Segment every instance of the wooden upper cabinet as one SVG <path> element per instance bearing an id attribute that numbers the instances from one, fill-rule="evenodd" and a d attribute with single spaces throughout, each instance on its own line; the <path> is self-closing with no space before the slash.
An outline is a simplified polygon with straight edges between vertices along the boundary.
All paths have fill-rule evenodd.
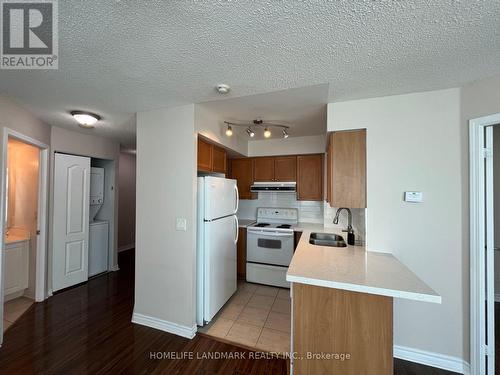
<path id="1" fill-rule="evenodd" d="M 361 208 L 366 208 L 366 129 L 334 132 L 330 135 L 331 153 L 331 178 L 330 207 L 336 207 Z"/>
<path id="2" fill-rule="evenodd" d="M 198 170 L 208 172 L 212 172 L 212 159 L 213 145 L 207 142 L 202 139 L 198 138 L 198 153 L 197 160 Z"/>
<path id="3" fill-rule="evenodd" d="M 274 161 L 275 157 L 259 157 L 254 159 L 254 181 L 274 181 L 275 168 Z"/>
<path id="4" fill-rule="evenodd" d="M 212 160 L 212 171 L 214 172 L 221 173 L 225 174 L 227 171 L 227 162 L 226 153 L 225 149 L 222 148 L 214 145 L 213 148 L 212 155 L 213 153 Z"/>
<path id="5" fill-rule="evenodd" d="M 297 200 L 304 200 L 323 201 L 323 154 L 316 154 L 314 155 L 301 155 L 297 156 Z"/>
<path id="6" fill-rule="evenodd" d="M 333 151 L 332 147 L 331 136 L 328 136 L 328 141 L 326 155 L 326 201 L 331 204 L 332 194 L 332 157 Z"/>
<path id="7" fill-rule="evenodd" d="M 253 182 L 254 170 L 254 160 L 250 158 L 244 158 L 240 159 L 231 159 L 231 174 L 232 178 L 237 180 L 237 185 L 240 199 L 252 199 L 253 197 L 250 188 Z"/>
<path id="8" fill-rule="evenodd" d="M 296 181 L 297 161 L 297 156 L 284 156 L 282 157 L 278 157 L 274 158 L 274 181 L 280 181 L 285 182 Z"/>
<path id="9" fill-rule="evenodd" d="M 197 167 L 198 171 L 209 172 L 213 172 L 225 174 L 227 173 L 227 157 L 226 150 L 223 148 L 210 143 L 199 137 L 198 140 L 198 148 Z"/>

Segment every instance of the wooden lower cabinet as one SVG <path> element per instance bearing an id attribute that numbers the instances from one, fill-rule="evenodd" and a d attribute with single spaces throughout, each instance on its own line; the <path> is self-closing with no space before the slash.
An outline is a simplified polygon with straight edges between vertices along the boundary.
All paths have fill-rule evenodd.
<path id="1" fill-rule="evenodd" d="M 293 283 L 292 288 L 292 322 L 293 328 L 292 351 L 296 353 L 292 366 L 294 375 L 319 374 L 360 375 L 393 375 L 393 298 L 382 296 L 301 284 Z M 344 360 L 335 358 L 325 359 L 324 355 L 344 355 Z"/>
<path id="2" fill-rule="evenodd" d="M 246 228 L 239 227 L 239 230 L 237 246 L 237 275 L 238 279 L 245 280 L 246 278 L 246 243 L 247 245 L 246 236 Z"/>
<path id="3" fill-rule="evenodd" d="M 294 234 L 294 249 L 296 249 L 301 238 L 302 234 L 302 232 L 300 231 L 295 231 Z"/>

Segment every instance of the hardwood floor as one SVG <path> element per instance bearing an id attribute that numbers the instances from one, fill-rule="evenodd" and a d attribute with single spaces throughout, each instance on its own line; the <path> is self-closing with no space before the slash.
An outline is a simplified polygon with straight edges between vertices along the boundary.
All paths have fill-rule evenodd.
<path id="1" fill-rule="evenodd" d="M 95 278 L 83 285 L 58 294 L 44 302 L 35 304 L 9 328 L 4 337 L 4 343 L 0 351 L 0 373 L 13 374 L 201 374 L 288 374 L 288 364 L 286 360 L 277 358 L 253 359 L 254 352 L 198 335 L 193 341 L 150 328 L 130 323 L 133 307 L 134 270 L 134 251 L 126 251 L 119 255 L 120 271 Z M 395 375 L 447 375 L 452 373 L 402 361 L 395 359 Z M 219 353 L 229 358 L 219 359 L 206 359 L 202 356 L 212 355 Z M 176 356 L 168 360 L 167 355 Z M 237 355 L 245 357 L 238 360 Z"/>

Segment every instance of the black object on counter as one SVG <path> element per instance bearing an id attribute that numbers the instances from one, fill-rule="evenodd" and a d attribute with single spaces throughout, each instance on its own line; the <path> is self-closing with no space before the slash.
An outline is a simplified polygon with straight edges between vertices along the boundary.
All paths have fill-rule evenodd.
<path id="1" fill-rule="evenodd" d="M 348 232 L 347 237 L 347 241 L 348 245 L 355 245 L 355 236 L 354 232 Z"/>

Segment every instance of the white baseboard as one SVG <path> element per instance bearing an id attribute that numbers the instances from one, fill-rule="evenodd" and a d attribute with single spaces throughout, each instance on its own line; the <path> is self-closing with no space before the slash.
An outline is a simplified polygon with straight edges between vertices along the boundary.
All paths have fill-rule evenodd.
<path id="1" fill-rule="evenodd" d="M 470 368 L 468 363 L 459 358 L 445 355 L 402 346 L 395 345 L 393 354 L 395 358 L 417 363 L 454 372 L 466 375 L 470 375 Z"/>
<path id="2" fill-rule="evenodd" d="M 135 243 L 130 243 L 132 244 L 125 245 L 118 247 L 117 251 L 118 253 L 124 251 L 132 249 L 136 248 L 135 247 Z"/>
<path id="3" fill-rule="evenodd" d="M 171 322 L 145 315 L 134 312 L 132 318 L 132 322 L 138 324 L 161 330 L 170 333 L 191 339 L 194 337 L 197 331 L 197 326 L 193 325 L 192 327 L 184 326 Z"/>
<path id="4" fill-rule="evenodd" d="M 118 265 L 119 264 L 114 264 L 116 265 L 112 265 L 109 269 L 108 271 L 112 272 L 119 271 L 120 269 Z"/>

